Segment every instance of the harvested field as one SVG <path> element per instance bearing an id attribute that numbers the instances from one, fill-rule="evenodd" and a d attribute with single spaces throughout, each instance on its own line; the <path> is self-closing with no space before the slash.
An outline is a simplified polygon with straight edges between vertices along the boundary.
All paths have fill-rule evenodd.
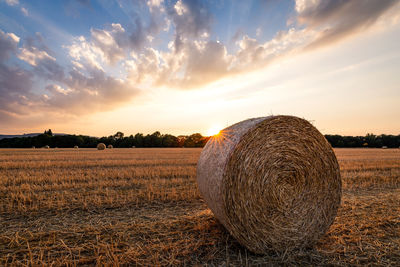
<path id="1" fill-rule="evenodd" d="M 314 249 L 281 255 L 272 252 L 263 256 L 254 254 L 239 245 L 214 218 L 200 196 L 196 185 L 196 165 L 201 149 L 109 149 L 102 151 L 82 148 L 78 149 L 0 149 L 0 265 L 32 265 L 53 264 L 57 265 L 106 264 L 122 265 L 129 263 L 133 265 L 190 265 L 201 264 L 241 266 L 263 264 L 277 265 L 286 264 L 313 265 L 400 265 L 400 149 L 334 149 L 340 165 L 343 182 L 342 206 L 334 223 L 327 234 Z"/>

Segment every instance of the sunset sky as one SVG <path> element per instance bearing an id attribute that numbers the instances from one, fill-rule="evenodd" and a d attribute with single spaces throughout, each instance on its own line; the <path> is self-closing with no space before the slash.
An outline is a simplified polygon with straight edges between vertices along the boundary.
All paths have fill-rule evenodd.
<path id="1" fill-rule="evenodd" d="M 364 135 L 368 133 L 400 134 L 400 1 L 393 0 L 347 1 L 336 0 L 258 1 L 170 1 L 152 0 L 146 1 L 90 0 L 42 1 L 0 0 L 0 134 L 17 134 L 39 132 L 52 128 L 53 132 L 102 136 L 121 131 L 127 134 L 160 132 L 178 135 L 199 132 L 206 135 L 210 129 L 221 128 L 248 118 L 281 114 L 294 115 L 310 120 L 323 134 Z"/>

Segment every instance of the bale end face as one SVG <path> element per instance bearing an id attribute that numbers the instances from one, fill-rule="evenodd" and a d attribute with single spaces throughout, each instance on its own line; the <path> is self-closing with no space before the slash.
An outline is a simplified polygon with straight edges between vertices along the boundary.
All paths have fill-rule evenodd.
<path id="1" fill-rule="evenodd" d="M 264 253 L 270 250 L 284 251 L 311 246 L 325 233 L 335 218 L 341 197 L 341 181 L 339 167 L 332 148 L 319 131 L 306 120 L 290 116 L 270 116 L 241 122 L 223 130 L 221 134 L 211 139 L 202 151 L 198 164 L 197 177 L 200 191 L 208 205 L 218 219 L 241 244 L 256 253 Z"/>

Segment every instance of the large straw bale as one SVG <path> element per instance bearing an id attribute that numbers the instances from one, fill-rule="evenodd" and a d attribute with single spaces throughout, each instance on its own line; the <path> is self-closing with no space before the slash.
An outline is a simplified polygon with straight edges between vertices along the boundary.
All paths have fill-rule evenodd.
<path id="1" fill-rule="evenodd" d="M 312 246 L 316 241 L 322 237 L 334 220 L 341 200 L 341 180 L 338 162 L 330 145 L 321 133 L 306 120 L 291 116 L 271 116 L 242 121 L 225 129 L 208 141 L 200 156 L 197 169 L 197 180 L 201 194 L 216 217 L 239 242 L 255 253 L 265 253 L 271 250 L 283 252 Z"/>

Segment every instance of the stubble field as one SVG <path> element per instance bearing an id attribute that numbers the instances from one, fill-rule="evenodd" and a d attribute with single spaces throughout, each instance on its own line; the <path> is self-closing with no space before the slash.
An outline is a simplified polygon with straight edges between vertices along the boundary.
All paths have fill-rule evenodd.
<path id="1" fill-rule="evenodd" d="M 289 264 L 308 265 L 400 265 L 400 149 L 335 149 L 342 175 L 343 187 L 342 205 L 335 221 L 328 233 L 313 249 L 278 255 L 272 252 L 268 255 L 255 255 L 239 245 L 214 218 L 199 194 L 196 183 L 196 165 L 201 149 L 108 149 L 104 151 L 89 149 L 0 149 L 0 266 L 15 265 L 177 265 L 273 265 Z"/>

